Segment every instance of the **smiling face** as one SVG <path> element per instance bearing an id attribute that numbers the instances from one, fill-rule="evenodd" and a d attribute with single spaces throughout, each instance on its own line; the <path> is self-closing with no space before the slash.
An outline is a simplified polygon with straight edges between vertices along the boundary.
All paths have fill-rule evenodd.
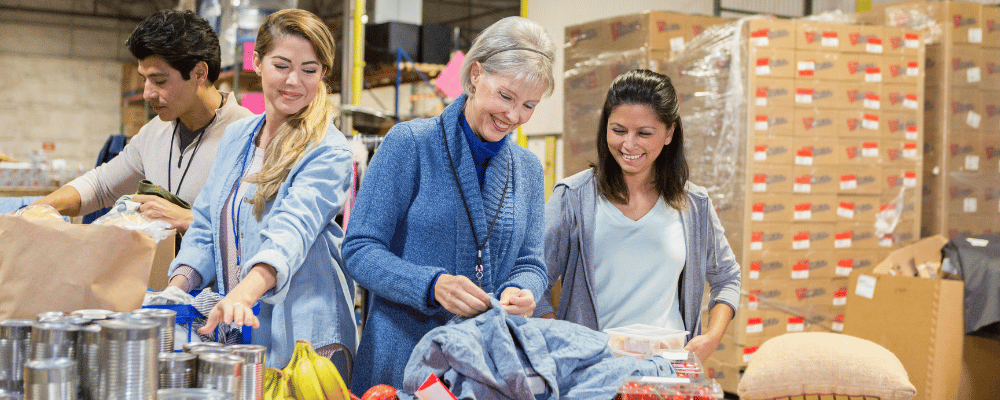
<path id="1" fill-rule="evenodd" d="M 652 179 L 652 168 L 656 159 L 666 146 L 672 141 L 674 125 L 668 128 L 658 117 L 650 105 L 630 104 L 622 104 L 611 111 L 608 118 L 607 133 L 607 140 L 610 153 L 621 168 L 624 175 L 646 179 Z"/>
<path id="2" fill-rule="evenodd" d="M 170 121 L 189 114 L 199 102 L 197 94 L 200 80 L 196 77 L 201 67 L 207 68 L 204 63 L 200 63 L 193 69 L 189 80 L 184 80 L 180 72 L 172 67 L 162 58 L 158 56 L 150 56 L 138 61 L 138 72 L 144 79 L 143 98 L 163 121 Z"/>
<path id="3" fill-rule="evenodd" d="M 472 130 L 480 140 L 491 142 L 499 141 L 530 119 L 536 106 L 540 100 L 546 89 L 544 84 L 533 83 L 492 74 L 486 73 L 478 62 L 472 66 L 470 73 L 470 80 L 475 91 L 469 97 L 465 107 L 465 116 Z"/>
<path id="4" fill-rule="evenodd" d="M 266 117 L 269 125 L 278 126 L 289 116 L 298 112 L 307 106 L 317 95 L 317 87 L 323 77 L 324 71 L 310 42 L 300 36 L 286 35 L 275 40 L 273 48 L 265 55 L 254 53 L 254 68 L 261 76 L 264 97 Z"/>

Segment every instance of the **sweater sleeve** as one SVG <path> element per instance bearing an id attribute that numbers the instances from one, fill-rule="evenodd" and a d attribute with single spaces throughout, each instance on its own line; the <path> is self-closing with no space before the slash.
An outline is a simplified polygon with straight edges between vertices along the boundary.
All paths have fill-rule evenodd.
<path id="1" fill-rule="evenodd" d="M 110 207 L 123 195 L 135 193 L 138 184 L 145 176 L 143 165 L 143 151 L 148 147 L 146 143 L 153 133 L 151 124 L 147 123 L 137 135 L 124 146 L 122 152 L 109 161 L 75 179 L 67 184 L 77 190 L 81 195 L 80 215 L 85 215 L 105 207 Z M 157 149 L 157 151 L 166 151 L 166 149 Z"/>
<path id="2" fill-rule="evenodd" d="M 428 302 L 432 283 L 439 274 L 448 272 L 445 268 L 438 266 L 418 265 L 402 258 L 392 250 L 392 245 L 399 229 L 410 210 L 410 205 L 416 193 L 421 172 L 419 154 L 413 133 L 405 123 L 393 127 L 380 145 L 367 169 L 352 212 L 352 218 L 344 240 L 343 251 L 347 271 L 359 284 L 378 296 L 393 302 L 407 305 L 426 314 L 431 314 L 444 308 Z"/>
<path id="3" fill-rule="evenodd" d="M 534 317 L 540 317 L 545 314 L 556 312 L 552 300 L 551 288 L 557 280 L 563 276 L 567 266 L 570 249 L 569 229 L 572 221 L 566 197 L 568 193 L 566 185 L 557 184 L 545 208 L 545 262 L 548 273 L 548 284 L 544 292 L 544 299 L 536 299 L 537 306 L 534 313 Z"/>
<path id="4" fill-rule="evenodd" d="M 524 210 L 526 227 L 524 240 L 520 248 L 509 278 L 496 291 L 497 299 L 507 287 L 516 287 L 529 290 L 535 295 L 536 309 L 541 296 L 546 290 L 548 281 L 544 258 L 545 245 L 544 240 L 545 221 L 544 186 L 544 174 L 537 158 L 524 150 L 525 157 L 521 158 L 525 166 L 522 180 L 527 181 L 527 206 Z"/>
<path id="5" fill-rule="evenodd" d="M 710 311 L 717 302 L 722 302 L 732 307 L 735 315 L 741 292 L 741 268 L 725 236 L 725 232 L 713 206 L 709 203 L 708 210 L 710 221 L 710 237 L 714 241 L 706 271 L 706 279 L 711 289 L 711 299 L 708 305 Z"/>

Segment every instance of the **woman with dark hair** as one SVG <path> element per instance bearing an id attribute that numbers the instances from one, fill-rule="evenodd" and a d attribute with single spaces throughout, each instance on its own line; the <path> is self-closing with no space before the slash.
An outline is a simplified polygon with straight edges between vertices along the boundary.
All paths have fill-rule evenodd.
<path id="1" fill-rule="evenodd" d="M 682 122 L 679 118 L 676 93 L 668 77 L 648 70 L 634 70 L 619 76 L 612 84 L 603 107 L 597 139 L 598 163 L 589 169 L 559 182 L 546 206 L 546 262 L 550 284 L 562 277 L 558 312 L 547 302 L 539 302 L 534 315 L 573 321 L 596 330 L 625 326 L 637 323 L 689 331 L 687 348 L 704 360 L 715 349 L 734 315 L 740 294 L 740 270 L 706 190 L 688 181 L 688 168 L 684 154 Z M 708 328 L 702 334 L 701 303 L 706 281 L 711 287 Z"/>

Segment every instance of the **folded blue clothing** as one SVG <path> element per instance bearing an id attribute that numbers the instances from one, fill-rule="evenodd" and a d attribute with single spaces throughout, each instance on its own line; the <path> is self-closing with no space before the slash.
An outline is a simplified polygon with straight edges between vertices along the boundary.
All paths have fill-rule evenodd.
<path id="1" fill-rule="evenodd" d="M 503 311 L 497 300 L 493 298 L 491 310 L 470 319 L 457 319 L 444 326 L 433 329 L 424 336 L 411 354 L 404 373 L 404 384 L 397 394 L 401 400 L 415 399 L 414 393 L 430 374 L 436 375 L 459 399 L 507 399 L 530 400 L 557 399 L 612 399 L 616 394 L 619 386 L 626 376 L 674 376 L 669 360 L 658 356 L 643 360 L 626 357 L 614 358 L 608 345 L 608 335 L 571 322 L 557 320 L 512 316 Z"/>

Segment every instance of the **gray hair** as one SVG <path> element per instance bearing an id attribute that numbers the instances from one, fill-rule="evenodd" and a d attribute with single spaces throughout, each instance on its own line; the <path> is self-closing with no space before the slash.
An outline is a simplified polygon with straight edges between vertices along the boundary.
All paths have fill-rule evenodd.
<path id="1" fill-rule="evenodd" d="M 555 45 L 548 33 L 539 24 L 524 18 L 512 16 L 498 21 L 479 34 L 472 45 L 462 65 L 461 83 L 466 94 L 472 94 L 470 71 L 475 62 L 480 62 L 484 71 L 490 74 L 496 74 L 518 80 L 543 83 L 547 86 L 544 94 L 547 98 L 552 92 L 554 86 L 553 67 Z"/>

